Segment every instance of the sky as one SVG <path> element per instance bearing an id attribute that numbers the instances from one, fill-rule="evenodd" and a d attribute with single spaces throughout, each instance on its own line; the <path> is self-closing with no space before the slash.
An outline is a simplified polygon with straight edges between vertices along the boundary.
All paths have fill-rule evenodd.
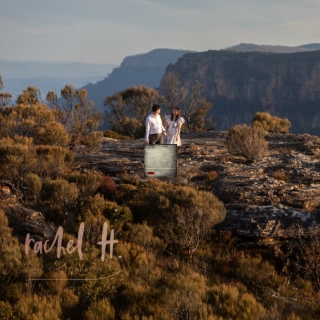
<path id="1" fill-rule="evenodd" d="M 217 50 L 241 43 L 248 43 L 293 46 L 320 42 L 320 0 L 314 0 L 118 0 L 0 0 L 0 59 L 23 61 L 72 61 L 92 63 L 111 63 L 119 65 L 126 56 L 147 52 L 157 48 L 183 49 L 197 51 Z"/>

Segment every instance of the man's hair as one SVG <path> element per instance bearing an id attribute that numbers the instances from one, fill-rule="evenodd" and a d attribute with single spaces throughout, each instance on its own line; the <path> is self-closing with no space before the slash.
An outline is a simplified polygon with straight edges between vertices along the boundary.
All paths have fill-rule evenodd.
<path id="1" fill-rule="evenodd" d="M 160 105 L 156 104 L 155 103 L 152 107 L 152 112 L 156 112 L 157 110 L 161 109 Z"/>

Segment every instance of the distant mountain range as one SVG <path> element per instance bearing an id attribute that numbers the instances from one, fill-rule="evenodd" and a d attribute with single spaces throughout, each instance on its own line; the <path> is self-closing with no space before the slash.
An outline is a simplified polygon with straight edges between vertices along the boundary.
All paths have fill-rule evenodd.
<path id="1" fill-rule="evenodd" d="M 106 76 L 116 65 L 112 64 L 98 64 L 90 63 L 68 62 L 56 62 L 34 61 L 30 62 L 26 61 L 22 61 L 0 60 L 0 73 L 3 78 L 11 79 L 12 78 L 18 79 L 25 78 L 53 77 L 58 78 L 73 78 L 96 77 Z"/>
<path id="2" fill-rule="evenodd" d="M 281 53 L 285 53 L 304 52 L 311 51 L 320 50 L 320 43 L 315 43 L 292 47 L 287 46 L 275 45 L 259 45 L 253 44 L 241 43 L 238 45 L 232 46 L 225 49 L 226 50 L 233 50 L 245 52 L 259 51 L 260 52 Z"/>
<path id="3" fill-rule="evenodd" d="M 4 86 L 4 91 L 10 92 L 13 96 L 14 100 L 27 86 L 37 86 L 40 90 L 44 98 L 49 90 L 56 91 L 59 96 L 60 94 L 60 90 L 67 84 L 72 84 L 75 88 L 79 88 L 89 83 L 101 80 L 109 74 L 116 65 L 112 64 L 98 64 L 71 62 L 45 62 L 41 61 L 27 62 L 4 60 L 0 60 L 0 75 L 2 75 Z"/>
<path id="4" fill-rule="evenodd" d="M 184 85 L 190 85 L 197 80 L 205 85 L 205 94 L 208 100 L 213 103 L 211 114 L 218 123 L 218 129 L 227 129 L 238 123 L 250 123 L 254 113 L 258 111 L 267 111 L 274 115 L 288 118 L 292 123 L 291 132 L 304 132 L 320 135 L 320 112 L 318 108 L 320 101 L 320 44 L 316 43 L 293 47 L 247 44 L 242 43 L 219 51 L 211 51 L 197 53 L 185 50 L 161 49 L 156 49 L 146 53 L 126 57 L 120 66 L 108 65 L 70 63 L 23 63 L 8 61 L 0 61 L 0 73 L 3 77 L 5 87 L 4 90 L 15 93 L 15 89 L 19 87 L 19 92 L 28 85 L 37 85 L 45 95 L 48 90 L 55 90 L 59 94 L 62 87 L 66 84 L 73 84 L 75 88 L 85 88 L 88 92 L 88 98 L 95 102 L 95 106 L 101 110 L 105 110 L 103 103 L 106 97 L 133 85 L 145 85 L 149 87 L 158 88 L 164 74 L 171 71 L 179 74 Z"/>

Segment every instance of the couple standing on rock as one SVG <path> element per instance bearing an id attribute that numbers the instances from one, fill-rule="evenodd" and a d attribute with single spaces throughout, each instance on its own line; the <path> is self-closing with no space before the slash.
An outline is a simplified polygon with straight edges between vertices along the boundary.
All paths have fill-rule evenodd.
<path id="1" fill-rule="evenodd" d="M 180 115 L 181 111 L 180 108 L 175 107 L 170 115 L 165 116 L 165 128 L 162 124 L 162 121 L 160 115 L 161 107 L 155 103 L 152 108 L 152 113 L 147 117 L 146 122 L 146 133 L 145 140 L 146 144 L 177 144 L 177 146 L 181 146 L 181 141 L 180 136 L 181 126 L 185 121 Z"/>

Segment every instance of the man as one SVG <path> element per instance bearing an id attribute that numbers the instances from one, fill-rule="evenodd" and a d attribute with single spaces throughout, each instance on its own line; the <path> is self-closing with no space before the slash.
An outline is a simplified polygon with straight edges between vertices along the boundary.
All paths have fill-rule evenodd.
<path id="1" fill-rule="evenodd" d="M 163 136 L 166 136 L 165 128 L 163 127 L 160 115 L 160 110 L 161 112 L 160 106 L 156 104 L 154 104 L 152 108 L 152 113 L 147 117 L 146 122 L 146 130 L 145 143 L 148 144 L 162 144 L 163 142 Z"/>

